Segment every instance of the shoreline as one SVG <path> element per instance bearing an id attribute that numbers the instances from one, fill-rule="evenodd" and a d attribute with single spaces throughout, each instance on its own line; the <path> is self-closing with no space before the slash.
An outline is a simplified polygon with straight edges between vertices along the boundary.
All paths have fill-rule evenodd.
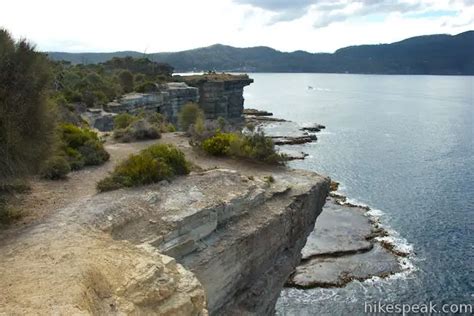
<path id="1" fill-rule="evenodd" d="M 378 279 L 389 279 L 398 275 L 410 273 L 416 269 L 411 261 L 414 252 L 411 245 L 388 226 L 383 224 L 381 220 L 383 212 L 348 197 L 339 191 L 340 183 L 331 181 L 331 189 L 326 204 L 320 217 L 326 214 L 330 223 L 330 216 L 337 216 L 332 211 L 343 212 L 340 214 L 347 214 L 352 213 L 355 222 L 365 219 L 360 223 L 361 231 L 353 236 L 354 240 L 361 240 L 361 246 L 357 248 L 340 249 L 338 242 L 345 244 L 343 240 L 337 241 L 323 252 L 318 245 L 328 241 L 323 238 L 309 236 L 305 247 L 302 252 L 303 256 L 300 263 L 285 285 L 285 288 L 307 289 L 314 288 L 337 288 L 344 287 L 354 281 L 363 282 Z M 281 145 L 289 146 L 315 142 L 318 140 L 316 134 L 326 127 L 316 123 L 310 126 L 301 126 L 297 123 L 269 116 L 270 112 L 251 109 L 245 117 L 247 123 L 255 124 L 264 130 L 267 124 L 293 124 L 292 131 L 285 135 L 280 132 L 277 136 L 269 134 L 268 136 L 274 139 L 283 139 L 287 140 L 276 144 L 282 153 L 286 153 L 288 149 L 281 150 Z M 309 155 L 301 150 L 300 156 L 289 155 L 290 160 L 303 160 Z M 314 231 L 320 235 L 321 229 L 317 224 L 326 219 L 318 219 Z M 375 265 L 367 264 L 368 268 L 360 269 L 357 264 L 363 264 L 366 260 Z M 339 232 L 343 235 L 351 231 L 351 227 Z M 299 139 L 307 137 L 309 141 L 300 143 Z M 333 226 L 334 230 L 341 229 L 342 225 Z M 299 148 L 292 153 L 300 153 Z M 306 247 L 309 254 L 305 255 Z M 294 127 L 299 127 L 296 132 Z"/>

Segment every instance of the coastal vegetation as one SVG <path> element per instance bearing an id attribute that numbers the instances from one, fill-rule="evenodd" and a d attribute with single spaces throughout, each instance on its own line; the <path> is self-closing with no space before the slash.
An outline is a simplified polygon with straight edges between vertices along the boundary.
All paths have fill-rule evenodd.
<path id="1" fill-rule="evenodd" d="M 42 54 L 35 52 L 34 46 L 23 40 L 15 42 L 8 32 L 0 29 L 0 181 L 5 182 L 37 172 L 40 168 L 42 162 L 47 157 L 54 142 L 54 132 L 55 128 L 54 115 L 54 105 L 48 97 L 52 75 L 47 58 Z"/>
<path id="2" fill-rule="evenodd" d="M 131 156 L 119 164 L 110 175 L 97 183 L 97 189 L 101 192 L 114 190 L 125 187 L 131 187 L 160 182 L 163 180 L 171 180 L 174 176 L 181 175 L 187 175 L 190 171 L 190 165 L 186 160 L 183 152 L 178 149 L 174 146 L 169 144 L 159 144 L 148 147 L 137 154 Z"/>
<path id="3" fill-rule="evenodd" d="M 278 164 L 286 161 L 285 155 L 276 152 L 274 142 L 261 131 L 254 131 L 256 132 L 246 133 L 234 132 L 224 133 L 218 132 L 214 135 L 204 140 L 199 146 L 207 153 L 214 156 L 226 156 L 234 158 L 245 159 L 253 161 L 258 161 L 273 164 Z"/>
<path id="4" fill-rule="evenodd" d="M 177 131 L 173 124 L 168 122 L 162 114 L 154 112 L 141 112 L 135 115 L 127 113 L 118 114 L 114 119 L 114 128 L 113 137 L 120 142 L 127 142 L 154 139 L 158 139 L 161 137 L 161 133 L 172 132 Z"/>
<path id="5" fill-rule="evenodd" d="M 202 109 L 195 103 L 190 102 L 184 105 L 180 111 L 178 115 L 178 124 L 181 130 L 185 131 L 189 131 L 190 126 L 195 125 L 202 126 L 204 119 L 204 113 Z"/>

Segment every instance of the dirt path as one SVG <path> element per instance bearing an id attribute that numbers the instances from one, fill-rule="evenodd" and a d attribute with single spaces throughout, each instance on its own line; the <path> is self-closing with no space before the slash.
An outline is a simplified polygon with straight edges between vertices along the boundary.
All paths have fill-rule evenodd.
<path id="1" fill-rule="evenodd" d="M 241 170 L 243 174 L 252 175 L 257 171 L 261 172 L 268 168 L 269 174 L 276 171 L 273 167 L 225 158 L 217 158 L 199 154 L 189 145 L 189 139 L 181 133 L 166 133 L 158 140 L 129 143 L 106 143 L 105 148 L 110 154 L 110 160 L 103 165 L 95 167 L 88 167 L 70 174 L 66 180 L 58 181 L 45 180 L 36 178 L 30 181 L 31 191 L 25 194 L 18 195 L 13 206 L 21 211 L 23 216 L 21 220 L 6 229 L 0 231 L 0 243 L 27 229 L 39 223 L 58 210 L 82 198 L 97 194 L 96 183 L 107 175 L 121 161 L 130 155 L 155 143 L 171 143 L 180 148 L 185 154 L 187 159 L 203 169 L 224 168 Z"/>

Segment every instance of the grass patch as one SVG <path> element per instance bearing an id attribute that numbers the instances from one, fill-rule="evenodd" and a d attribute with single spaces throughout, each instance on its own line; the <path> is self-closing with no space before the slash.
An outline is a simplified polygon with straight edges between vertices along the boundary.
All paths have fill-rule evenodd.
<path id="1" fill-rule="evenodd" d="M 137 154 L 132 155 L 117 166 L 111 174 L 97 183 L 97 189 L 101 192 L 114 190 L 125 187 L 131 187 L 155 183 L 164 180 L 170 180 L 173 176 L 180 175 L 184 175 L 190 173 L 190 165 L 186 160 L 183 152 L 172 145 L 163 144 L 159 144 L 148 147 Z"/>

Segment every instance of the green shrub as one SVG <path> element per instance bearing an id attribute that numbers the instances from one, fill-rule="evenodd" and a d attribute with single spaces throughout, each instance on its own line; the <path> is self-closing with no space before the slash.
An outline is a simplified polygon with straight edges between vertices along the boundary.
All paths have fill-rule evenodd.
<path id="1" fill-rule="evenodd" d="M 13 178 L 21 178 L 37 172 L 40 168 L 43 161 L 49 156 L 53 142 L 55 122 L 53 110 L 53 102 L 49 101 L 48 97 L 52 75 L 50 62 L 45 54 L 35 51 L 35 46 L 24 39 L 16 40 L 5 30 L 0 27 L 0 179 Z"/>
<path id="2" fill-rule="evenodd" d="M 68 162 L 64 157 L 60 156 L 53 156 L 46 161 L 40 172 L 41 177 L 48 179 L 54 180 L 59 179 L 64 179 L 71 170 L 71 168 Z"/>
<path id="3" fill-rule="evenodd" d="M 168 123 L 166 126 L 166 132 L 173 133 L 171 132 L 176 132 L 176 128 L 172 123 Z"/>
<path id="4" fill-rule="evenodd" d="M 121 113 L 123 114 L 118 114 L 114 119 L 114 129 L 122 129 L 126 128 L 135 121 L 138 119 L 134 116 L 127 113 Z"/>
<path id="5" fill-rule="evenodd" d="M 105 150 L 102 143 L 99 139 L 97 134 L 91 130 L 86 128 L 80 128 L 71 124 L 61 124 L 60 129 L 61 139 L 63 143 L 62 149 L 63 149 L 71 166 L 71 169 L 75 170 L 80 169 L 84 166 L 93 165 L 100 165 L 109 159 L 110 155 Z"/>
<path id="6" fill-rule="evenodd" d="M 66 154 L 67 160 L 70 166 L 71 171 L 72 170 L 78 170 L 82 169 L 85 165 L 85 159 L 78 150 L 74 149 L 70 147 L 64 147 L 64 150 Z"/>
<path id="7" fill-rule="evenodd" d="M 94 140 L 90 139 L 84 143 L 85 144 L 77 149 L 84 159 L 85 166 L 92 165 L 99 165 L 106 161 L 109 161 L 110 155 L 104 148 L 101 142 Z"/>
<path id="8" fill-rule="evenodd" d="M 158 127 L 165 123 L 165 117 L 160 113 L 154 112 L 152 113 L 146 113 L 143 115 L 149 123 L 154 125 Z"/>
<path id="9" fill-rule="evenodd" d="M 189 173 L 189 165 L 181 151 L 172 145 L 159 144 L 151 146 L 143 150 L 139 153 L 131 156 L 117 166 L 111 174 L 97 183 L 97 188 L 100 192 L 113 190 L 124 187 L 130 187 L 159 182 L 159 181 L 172 178 L 175 175 L 183 175 Z"/>
<path id="10" fill-rule="evenodd" d="M 286 157 L 283 155 L 276 152 L 274 143 L 271 139 L 265 136 L 263 132 L 256 132 L 251 134 L 245 135 L 243 138 L 242 146 L 240 148 L 240 153 L 234 153 L 238 156 L 248 157 L 253 160 L 261 161 L 269 163 L 279 163 L 285 161 Z"/>
<path id="11" fill-rule="evenodd" d="M 232 133 L 219 133 L 214 136 L 203 141 L 201 146 L 203 150 L 212 155 L 217 156 L 225 156 L 231 154 L 231 147 L 235 146 L 234 144 L 239 143 L 239 135 Z"/>
<path id="12" fill-rule="evenodd" d="M 9 224 L 21 218 L 23 215 L 20 209 L 16 209 L 12 207 L 8 204 L 7 197 L 8 196 L 2 195 L 0 193 L 0 224 L 8 225 Z"/>
<path id="13" fill-rule="evenodd" d="M 128 142 L 144 140 L 155 139 L 159 139 L 161 136 L 159 129 L 155 125 L 151 124 L 145 119 L 139 119 L 126 128 L 122 129 L 118 129 L 114 130 L 113 137 L 121 142 Z"/>
<path id="14" fill-rule="evenodd" d="M 185 158 L 185 156 L 183 152 L 174 146 L 169 144 L 157 144 L 159 145 L 154 145 L 147 148 L 142 151 L 144 153 L 148 153 L 155 159 L 161 160 L 167 164 L 172 170 L 174 174 L 179 175 L 184 175 L 189 173 L 189 165 Z"/>
<path id="15" fill-rule="evenodd" d="M 227 156 L 247 159 L 269 163 L 280 163 L 286 160 L 285 156 L 276 152 L 274 144 L 272 140 L 265 136 L 263 132 L 256 132 L 251 134 L 245 135 L 237 133 L 218 133 L 206 139 L 200 143 L 202 149 L 209 154 L 216 156 Z"/>
<path id="16" fill-rule="evenodd" d="M 197 120 L 201 119 L 202 121 L 204 118 L 204 113 L 200 107 L 195 103 L 189 103 L 185 104 L 180 111 L 178 115 L 178 123 L 180 128 L 184 131 L 188 131 L 189 127 L 197 122 Z"/>

